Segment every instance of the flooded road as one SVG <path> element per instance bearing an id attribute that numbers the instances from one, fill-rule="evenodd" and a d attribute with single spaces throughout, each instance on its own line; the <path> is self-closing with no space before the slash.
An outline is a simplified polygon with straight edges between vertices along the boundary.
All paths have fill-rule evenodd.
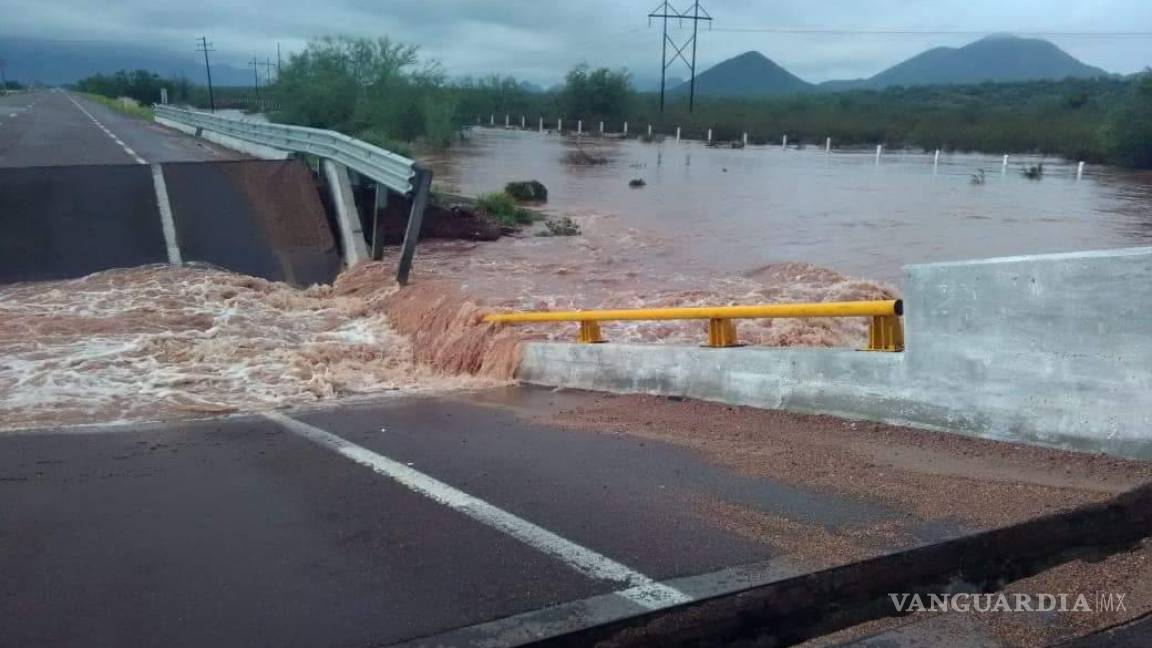
<path id="1" fill-rule="evenodd" d="M 446 154 L 431 159 L 440 188 L 471 195 L 502 188 L 508 180 L 537 178 L 549 187 L 548 215 L 571 217 L 583 231 L 578 237 L 539 237 L 531 230 L 493 242 L 423 241 L 416 256 L 411 286 L 398 292 L 392 281 L 396 250 L 388 249 L 384 263 L 363 264 L 343 273 L 334 285 L 300 289 L 210 268 L 148 267 L 101 272 L 83 279 L 0 286 L 0 429 L 100 421 L 178 418 L 266 408 L 390 391 L 438 391 L 500 384 L 512 379 L 522 339 L 573 340 L 576 326 L 562 323 L 500 328 L 478 323 L 484 312 L 509 309 L 623 308 L 890 299 L 899 294 L 899 268 L 904 263 L 1152 244 L 1152 175 L 1092 167 L 1078 183 L 1074 166 L 1048 161 L 1042 181 L 1022 178 L 1018 159 L 1001 175 L 999 158 L 946 155 L 934 170 L 930 156 L 892 153 L 876 165 L 873 152 L 835 153 L 767 147 L 709 149 L 696 142 L 581 141 L 585 153 L 608 158 L 607 165 L 573 166 L 561 161 L 578 146 L 573 139 L 527 132 L 482 130 Z M 737 325 L 740 342 L 767 346 L 854 347 L 864 343 L 864 318 L 744 320 Z M 604 337 L 615 342 L 700 344 L 706 335 L 701 322 L 609 322 Z M 985 168 L 986 184 L 972 185 L 968 174 Z M 629 189 L 630 178 L 643 178 L 647 186 Z"/>
<path id="2" fill-rule="evenodd" d="M 1052 159 L 1013 156 L 1005 172 L 1000 156 L 943 154 L 935 170 L 931 154 L 888 151 L 877 165 L 874 150 L 825 154 L 821 148 L 782 151 L 779 146 L 732 149 L 708 148 L 698 141 L 646 143 L 585 137 L 578 146 L 590 155 L 608 158 L 607 165 L 570 165 L 562 160 L 577 147 L 576 138 L 511 130 L 473 129 L 470 139 L 429 160 L 440 183 L 468 195 L 501 189 L 507 181 L 534 178 L 548 186 L 551 209 L 611 220 L 642 243 L 660 242 L 658 253 L 632 252 L 644 256 L 643 268 L 652 273 L 683 273 L 701 276 L 742 275 L 775 262 L 804 262 L 860 277 L 897 282 L 903 264 L 1035 253 L 1152 245 L 1152 174 L 1089 165 L 1082 181 L 1076 181 L 1076 165 Z M 1045 176 L 1039 181 L 1023 178 L 1022 166 L 1044 162 Z M 987 182 L 974 186 L 969 177 L 983 168 Z M 648 186 L 634 190 L 627 185 L 630 178 L 644 179 Z"/>

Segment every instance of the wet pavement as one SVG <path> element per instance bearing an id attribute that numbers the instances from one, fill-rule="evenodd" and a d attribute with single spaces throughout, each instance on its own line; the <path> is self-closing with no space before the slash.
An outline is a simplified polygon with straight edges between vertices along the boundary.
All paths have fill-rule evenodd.
<path id="1" fill-rule="evenodd" d="M 9 167 L 139 163 L 138 158 L 149 164 L 182 161 L 213 161 L 245 158 L 245 156 L 142 119 L 128 116 L 76 94 L 59 91 L 37 91 L 0 97 L 0 167 Z M 93 118 L 120 140 L 122 145 L 101 130 Z"/>
<path id="2" fill-rule="evenodd" d="M 536 422 L 523 414 L 548 408 L 549 392 L 512 389 L 451 397 L 407 397 L 293 412 L 280 422 L 256 415 L 163 424 L 134 424 L 9 432 L 0 437 L 0 568 L 8 585 L 0 592 L 1 646 L 80 645 L 250 646 L 379 645 L 410 640 L 564 605 L 584 606 L 567 623 L 591 622 L 644 610 L 645 598 L 627 594 L 645 588 L 678 601 L 803 570 L 777 547 L 734 533 L 692 505 L 697 498 L 726 501 L 828 527 L 891 517 L 915 523 L 910 514 L 858 498 L 733 473 L 681 448 L 614 432 L 587 435 Z M 544 622 L 534 617 L 516 625 L 519 633 Z M 339 437 L 334 447 L 307 432 Z"/>

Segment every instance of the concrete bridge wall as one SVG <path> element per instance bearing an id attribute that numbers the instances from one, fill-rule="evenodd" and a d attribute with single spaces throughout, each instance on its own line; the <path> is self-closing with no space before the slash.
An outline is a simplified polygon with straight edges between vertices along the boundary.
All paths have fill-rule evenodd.
<path id="1" fill-rule="evenodd" d="M 618 392 L 676 395 L 742 405 L 846 416 L 1060 447 L 1138 457 L 1152 457 L 1152 248 L 1130 249 L 907 266 L 903 272 L 907 351 L 899 354 L 870 353 L 847 350 L 754 348 L 714 349 L 680 346 L 601 344 L 533 343 L 526 345 L 518 376 L 527 383 Z"/>

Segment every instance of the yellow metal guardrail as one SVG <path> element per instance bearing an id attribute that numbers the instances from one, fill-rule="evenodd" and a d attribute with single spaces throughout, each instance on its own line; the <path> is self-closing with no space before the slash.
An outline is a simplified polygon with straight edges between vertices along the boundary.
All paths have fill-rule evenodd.
<path id="1" fill-rule="evenodd" d="M 655 308 L 649 309 L 567 311 L 543 311 L 488 314 L 483 321 L 498 323 L 520 323 L 574 321 L 580 324 L 578 341 L 582 343 L 604 343 L 599 323 L 604 321 L 708 319 L 708 342 L 705 346 L 718 348 L 739 346 L 733 320 L 740 319 L 828 317 L 870 317 L 868 346 L 862 350 L 895 352 L 904 350 L 902 319 L 903 308 L 901 300 L 839 302 L 772 304 L 740 306 Z"/>

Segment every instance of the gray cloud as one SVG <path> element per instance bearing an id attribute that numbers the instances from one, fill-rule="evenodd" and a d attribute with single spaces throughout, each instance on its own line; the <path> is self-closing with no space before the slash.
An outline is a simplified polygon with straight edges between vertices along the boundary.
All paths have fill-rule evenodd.
<path id="1" fill-rule="evenodd" d="M 510 74 L 545 85 L 559 80 L 567 69 L 578 62 L 628 68 L 638 76 L 651 77 L 659 73 L 660 31 L 644 17 L 657 0 L 614 1 L 494 0 L 201 0 L 125 0 L 94 2 L 90 0 L 0 0 L 1 36 L 125 42 L 189 53 L 194 39 L 204 33 L 217 45 L 219 59 L 241 66 L 251 57 L 274 55 L 277 41 L 288 51 L 301 48 L 311 37 L 325 34 L 384 35 L 421 46 L 424 55 L 439 60 L 452 75 Z M 965 44 L 978 36 L 949 34 L 796 34 L 723 30 L 774 28 L 871 30 L 882 29 L 971 31 L 1086 32 L 1152 30 L 1152 3 L 1147 0 L 1103 0 L 1053 3 L 1049 0 L 822 0 L 714 0 L 702 2 L 714 18 L 715 30 L 701 33 L 699 62 L 702 68 L 746 50 L 759 50 L 809 81 L 867 76 L 932 46 Z M 1085 62 L 1114 72 L 1131 73 L 1152 64 L 1152 39 L 1050 35 L 1050 39 Z M 672 34 L 681 39 L 687 32 L 676 29 Z M 686 73 L 673 68 L 673 77 Z M 687 0 L 672 3 L 686 7 Z"/>

